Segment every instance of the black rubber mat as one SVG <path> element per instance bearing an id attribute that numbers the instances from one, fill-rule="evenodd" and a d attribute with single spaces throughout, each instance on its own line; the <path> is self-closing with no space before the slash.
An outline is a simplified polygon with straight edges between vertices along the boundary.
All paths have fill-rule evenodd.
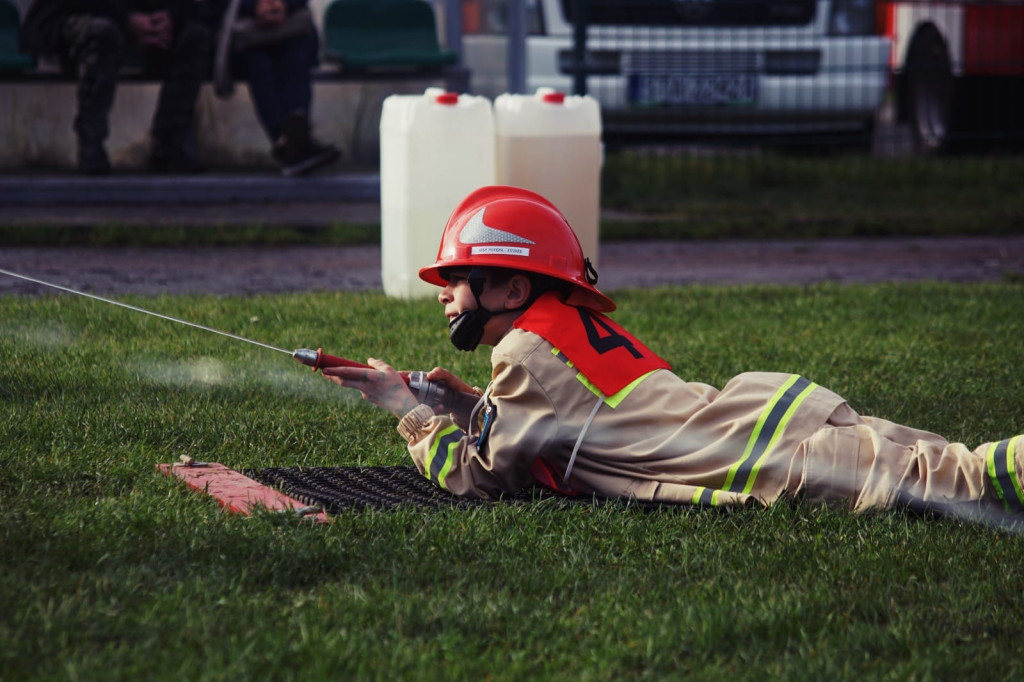
<path id="1" fill-rule="evenodd" d="M 392 510 L 400 507 L 434 509 L 468 509 L 494 504 L 490 502 L 457 497 L 430 482 L 413 466 L 377 466 L 373 467 L 278 467 L 239 470 L 242 474 L 267 486 L 274 488 L 307 505 L 321 508 L 329 514 L 349 510 Z M 729 507 L 702 507 L 698 505 L 630 501 L 588 496 L 571 497 L 558 494 L 541 487 L 533 487 L 504 498 L 501 503 L 522 505 L 543 502 L 560 506 L 622 504 L 647 511 L 712 509 L 727 514 Z M 977 509 L 966 506 L 925 504 L 912 500 L 898 500 L 896 507 L 915 516 L 947 516 L 976 521 L 998 527 L 1009 527 L 1019 531 L 1024 527 L 1021 517 L 988 513 L 981 515 Z"/>
<path id="2" fill-rule="evenodd" d="M 241 471 L 244 475 L 276 489 L 305 504 L 320 507 L 329 513 L 355 509 L 393 509 L 403 506 L 435 509 L 444 508 L 471 508 L 493 503 L 457 497 L 437 487 L 411 466 L 394 466 L 390 467 L 306 467 L 291 468 L 277 467 Z M 540 488 L 532 488 L 506 499 L 509 503 L 530 503 L 546 499 L 568 504 L 600 502 L 592 498 L 568 498 Z"/>

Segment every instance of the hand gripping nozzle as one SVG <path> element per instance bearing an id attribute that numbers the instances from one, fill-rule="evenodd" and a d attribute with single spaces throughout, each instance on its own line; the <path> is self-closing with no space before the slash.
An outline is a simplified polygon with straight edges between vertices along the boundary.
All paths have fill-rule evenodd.
<path id="1" fill-rule="evenodd" d="M 426 380 L 426 373 L 421 371 L 401 372 L 403 378 L 416 398 L 418 402 L 431 406 L 441 406 L 453 412 L 470 411 L 479 398 L 476 394 L 455 391 L 442 382 Z M 293 352 L 293 357 L 299 362 L 312 368 L 314 372 L 327 367 L 343 366 L 372 369 L 369 365 L 323 353 L 322 349 L 298 349 Z"/>

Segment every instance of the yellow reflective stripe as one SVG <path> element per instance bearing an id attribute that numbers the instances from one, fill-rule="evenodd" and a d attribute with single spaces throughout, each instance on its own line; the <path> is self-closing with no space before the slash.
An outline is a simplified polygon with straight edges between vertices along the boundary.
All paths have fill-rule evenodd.
<path id="1" fill-rule="evenodd" d="M 596 396 L 603 395 L 597 387 L 585 377 L 582 373 L 578 372 L 575 377 L 578 381 Z"/>
<path id="2" fill-rule="evenodd" d="M 986 466 L 987 472 L 999 499 L 1006 505 L 1007 504 L 995 467 L 995 454 L 998 443 L 993 442 L 989 447 L 986 453 Z"/>
<path id="3" fill-rule="evenodd" d="M 776 392 L 760 415 L 750 436 L 743 454 L 730 468 L 723 486 L 724 490 L 748 494 L 752 491 L 761 466 L 773 449 L 794 414 L 808 395 L 818 388 L 816 384 L 798 375 L 791 375 Z"/>
<path id="4" fill-rule="evenodd" d="M 1016 445 L 1021 436 L 1016 436 L 1010 440 L 1007 450 L 1006 465 L 1017 497 L 1022 507 L 1024 507 L 1024 489 L 1016 473 L 1015 462 L 1015 453 Z"/>
<path id="5" fill-rule="evenodd" d="M 998 443 L 992 442 L 986 452 L 985 460 L 986 458 L 986 466 L 987 472 L 991 480 L 996 481 L 995 462 L 994 454 Z M 1002 496 L 1001 491 L 998 491 L 1001 498 Z"/>
<path id="6" fill-rule="evenodd" d="M 444 481 L 453 466 L 454 456 L 454 451 L 457 447 L 463 435 L 463 431 L 454 424 L 438 432 L 427 457 L 424 468 L 424 474 L 427 479 L 435 481 L 439 486 L 444 487 Z"/>
<path id="7" fill-rule="evenodd" d="M 454 462 L 454 450 L 457 444 L 452 444 L 448 447 L 444 465 L 438 476 L 437 483 L 443 488 L 447 489 L 445 483 L 447 475 L 450 473 Z"/>
<path id="8" fill-rule="evenodd" d="M 758 441 L 762 430 L 775 405 L 792 385 L 799 379 L 799 375 L 792 375 L 777 391 L 770 401 L 767 407 L 762 411 L 749 438 L 745 449 L 741 457 L 730 469 L 723 487 L 728 490 L 731 486 L 741 465 L 750 457 L 755 445 Z"/>
<path id="9" fill-rule="evenodd" d="M 761 467 L 771 453 L 798 409 L 807 397 L 819 386 L 798 375 L 792 375 L 778 389 L 759 416 L 742 456 L 730 467 L 721 491 L 702 487 L 695 490 L 691 500 L 695 504 L 718 506 L 720 492 L 726 492 L 748 494 L 752 492 Z"/>
<path id="10" fill-rule="evenodd" d="M 614 409 L 646 378 L 658 370 L 652 370 L 637 378 L 618 392 L 605 398 L 605 403 Z"/>
<path id="11" fill-rule="evenodd" d="M 610 396 L 604 397 L 604 402 L 610 407 L 614 409 L 645 379 L 658 370 L 651 370 L 631 382 L 618 392 Z M 581 371 L 576 374 L 576 379 L 584 386 L 596 396 L 601 396 L 602 394 L 599 388 L 590 381 Z M 552 348 L 551 353 L 562 361 L 568 367 L 572 368 L 576 366 L 557 348 Z"/>
<path id="12" fill-rule="evenodd" d="M 779 423 L 767 447 L 759 459 L 757 459 L 747 483 L 743 490 L 743 493 L 749 494 L 753 488 L 755 480 L 762 464 L 771 452 L 787 426 L 793 415 L 803 402 L 819 385 L 812 382 L 799 394 L 786 411 L 782 419 Z"/>
<path id="13" fill-rule="evenodd" d="M 705 487 L 698 487 L 695 491 L 691 499 L 691 503 L 695 505 L 710 506 L 717 506 L 719 503 L 719 496 L 722 491 L 714 489 L 710 489 Z"/>
<path id="14" fill-rule="evenodd" d="M 1017 436 L 1011 439 L 993 443 L 989 447 L 986 453 L 986 466 L 988 475 L 999 498 L 1008 512 L 1019 512 L 1024 511 L 1024 492 L 1016 472 L 1015 461 L 1015 455 L 1016 445 L 1021 436 Z"/>
<path id="15" fill-rule="evenodd" d="M 610 396 L 605 396 L 604 401 L 608 406 L 614 409 L 646 378 L 658 370 L 651 370 L 636 379 L 616 393 Z M 597 397 L 603 395 L 598 388 L 588 379 L 581 373 L 576 373 L 576 379 Z"/>
<path id="16" fill-rule="evenodd" d="M 590 391 L 596 396 L 601 396 L 602 394 L 596 386 L 585 377 L 582 372 L 577 372 L 575 378 Z M 575 367 L 574 363 L 557 348 L 553 348 L 551 352 L 556 357 L 564 363 L 567 367 L 571 368 Z"/>

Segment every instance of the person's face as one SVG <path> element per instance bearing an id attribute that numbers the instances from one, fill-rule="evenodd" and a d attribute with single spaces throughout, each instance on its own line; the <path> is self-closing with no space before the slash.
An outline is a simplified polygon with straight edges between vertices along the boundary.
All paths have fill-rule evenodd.
<path id="1" fill-rule="evenodd" d="M 282 0 L 257 0 L 254 11 L 257 18 L 270 22 L 277 23 L 282 22 L 287 14 L 287 8 L 285 4 Z"/>
<path id="2" fill-rule="evenodd" d="M 438 296 L 438 300 L 444 307 L 444 313 L 449 323 L 464 311 L 473 310 L 478 307 L 468 280 L 470 268 L 453 268 L 448 273 L 448 282 Z M 488 278 L 481 293 L 480 300 L 483 307 L 496 313 L 506 309 L 505 288 L 492 286 Z M 481 343 L 492 345 L 503 334 L 507 327 L 507 322 L 498 316 L 487 322 Z"/>
<path id="3" fill-rule="evenodd" d="M 445 308 L 444 313 L 449 322 L 463 312 L 477 308 L 476 301 L 467 278 L 470 268 L 456 268 L 449 271 L 447 284 L 438 296 L 438 300 Z M 481 299 L 486 294 L 489 287 L 485 285 Z"/>

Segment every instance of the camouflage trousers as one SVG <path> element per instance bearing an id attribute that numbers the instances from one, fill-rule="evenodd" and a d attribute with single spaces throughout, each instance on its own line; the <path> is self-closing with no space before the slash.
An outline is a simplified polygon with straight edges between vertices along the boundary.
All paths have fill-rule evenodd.
<path id="1" fill-rule="evenodd" d="M 106 17 L 89 15 L 71 15 L 61 25 L 62 60 L 66 68 L 73 71 L 78 78 L 77 109 L 74 126 L 80 145 L 102 145 L 109 133 L 109 118 L 121 68 L 127 57 L 139 57 L 144 72 L 161 81 L 161 87 L 151 127 L 151 134 L 154 144 L 167 147 L 180 147 L 186 143 L 193 124 L 196 100 L 200 86 L 209 69 L 210 33 L 206 26 L 198 23 L 186 23 L 176 28 L 174 42 L 168 51 L 138 46 L 115 22 Z"/>

